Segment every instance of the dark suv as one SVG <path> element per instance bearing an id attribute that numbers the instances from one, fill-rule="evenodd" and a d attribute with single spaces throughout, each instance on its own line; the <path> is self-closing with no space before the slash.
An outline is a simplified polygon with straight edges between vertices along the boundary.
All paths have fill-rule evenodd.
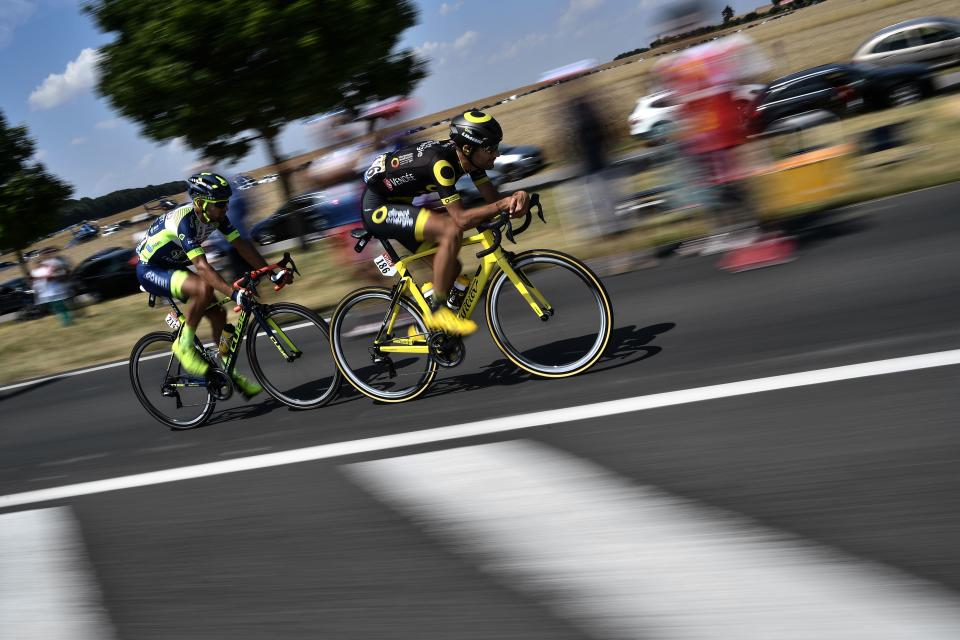
<path id="1" fill-rule="evenodd" d="M 925 65 L 907 64 L 879 68 L 843 63 L 837 63 L 812 68 L 776 79 L 762 91 L 747 112 L 749 129 L 754 133 L 762 131 L 773 122 L 782 118 L 813 110 L 826 110 L 842 116 L 914 102 L 933 95 L 935 91 L 930 70 Z"/>

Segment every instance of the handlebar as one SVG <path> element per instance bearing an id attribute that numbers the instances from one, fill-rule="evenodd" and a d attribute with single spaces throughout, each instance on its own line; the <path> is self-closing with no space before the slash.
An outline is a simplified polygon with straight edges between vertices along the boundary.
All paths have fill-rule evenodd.
<path id="1" fill-rule="evenodd" d="M 522 224 L 515 230 L 509 212 L 501 211 L 492 219 L 482 223 L 476 227 L 478 231 L 491 231 L 495 241 L 489 248 L 482 250 L 476 254 L 479 259 L 488 255 L 500 247 L 502 240 L 502 229 L 504 229 L 508 240 L 515 244 L 515 236 L 525 231 L 529 226 L 532 220 L 532 210 L 536 206 L 538 218 L 545 223 L 545 219 L 538 193 L 533 193 L 530 197 L 529 205 Z"/>
<path id="2" fill-rule="evenodd" d="M 256 285 L 261 277 L 278 269 L 285 269 L 289 267 L 295 274 L 300 275 L 295 263 L 292 258 L 289 252 L 285 252 L 282 259 L 278 263 L 270 265 L 245 273 L 233 283 L 233 289 L 250 288 L 255 289 Z M 287 283 L 281 283 L 274 286 L 275 291 L 281 290 Z"/>

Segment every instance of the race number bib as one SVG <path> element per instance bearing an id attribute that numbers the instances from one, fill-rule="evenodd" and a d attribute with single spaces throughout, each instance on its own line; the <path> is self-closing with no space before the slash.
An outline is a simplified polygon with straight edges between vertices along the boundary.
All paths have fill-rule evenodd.
<path id="1" fill-rule="evenodd" d="M 395 275 L 397 270 L 388 254 L 382 254 L 375 257 L 373 261 L 382 275 L 388 277 Z"/>

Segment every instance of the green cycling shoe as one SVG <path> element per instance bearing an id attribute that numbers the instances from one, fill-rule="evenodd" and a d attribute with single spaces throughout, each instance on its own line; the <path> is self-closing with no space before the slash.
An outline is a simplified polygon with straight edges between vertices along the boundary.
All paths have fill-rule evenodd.
<path id="1" fill-rule="evenodd" d="M 247 378 L 238 372 L 234 371 L 231 376 L 237 389 L 246 400 L 248 400 L 262 392 L 262 387 L 257 383 Z"/>
<path id="2" fill-rule="evenodd" d="M 196 348 L 193 344 L 182 345 L 181 340 L 177 339 L 173 343 L 171 350 L 178 360 L 183 371 L 193 376 L 204 377 L 209 370 L 210 364 Z"/>

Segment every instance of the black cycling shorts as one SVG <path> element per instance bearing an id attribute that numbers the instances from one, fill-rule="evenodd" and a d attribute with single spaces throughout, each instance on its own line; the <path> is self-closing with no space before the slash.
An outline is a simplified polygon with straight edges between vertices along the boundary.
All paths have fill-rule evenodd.
<path id="1" fill-rule="evenodd" d="M 412 253 L 416 253 L 424 244 L 424 228 L 431 213 L 429 209 L 418 207 L 410 204 L 393 202 L 367 189 L 362 197 L 362 220 L 365 228 L 378 237 L 395 240 Z"/>

